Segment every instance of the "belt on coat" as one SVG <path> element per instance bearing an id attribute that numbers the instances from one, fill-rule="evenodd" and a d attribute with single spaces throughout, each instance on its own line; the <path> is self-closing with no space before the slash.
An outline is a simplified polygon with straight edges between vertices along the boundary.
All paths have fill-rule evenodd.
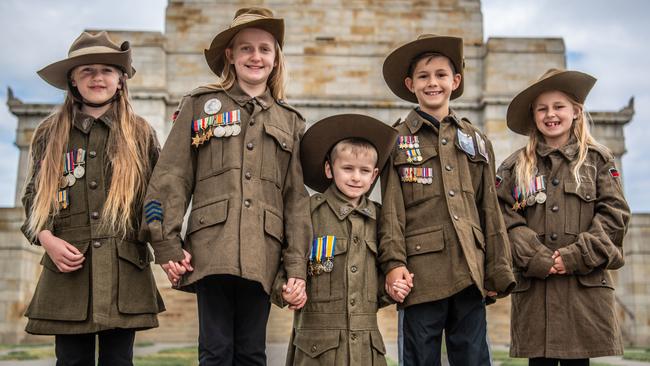
<path id="1" fill-rule="evenodd" d="M 376 330 L 378 329 L 376 313 L 343 314 L 335 313 L 336 314 L 320 313 L 303 313 L 296 317 L 294 325 L 296 329 L 347 329 L 355 331 L 370 330 Z"/>

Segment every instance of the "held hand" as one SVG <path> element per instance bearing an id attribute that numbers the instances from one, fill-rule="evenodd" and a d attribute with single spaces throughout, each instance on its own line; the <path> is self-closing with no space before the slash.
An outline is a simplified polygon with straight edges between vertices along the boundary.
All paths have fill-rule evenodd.
<path id="1" fill-rule="evenodd" d="M 398 295 L 393 286 L 398 280 L 403 280 L 410 290 L 413 286 L 413 274 L 411 274 L 405 266 L 401 266 L 392 269 L 386 276 L 385 285 L 385 289 L 391 298 L 397 302 L 402 303 L 404 300 L 405 296 Z"/>
<path id="2" fill-rule="evenodd" d="M 170 260 L 168 263 L 160 265 L 166 273 L 172 285 L 173 286 L 177 286 L 179 283 L 181 277 L 188 272 L 194 271 L 191 265 L 191 254 L 184 250 L 183 251 L 184 257 L 181 261 L 175 262 Z"/>
<path id="3" fill-rule="evenodd" d="M 487 291 L 487 297 L 496 297 L 498 293 L 495 291 Z"/>
<path id="4" fill-rule="evenodd" d="M 391 287 L 392 292 L 395 294 L 394 300 L 399 302 L 403 302 L 406 297 L 407 297 L 411 290 L 411 287 L 407 284 L 406 280 L 401 279 L 394 282 Z M 410 273 L 411 277 L 414 275 Z"/>
<path id="5" fill-rule="evenodd" d="M 48 230 L 44 230 L 38 234 L 38 239 L 50 258 L 60 271 L 66 273 L 75 271 L 81 268 L 85 258 L 76 247 L 61 239 L 55 236 Z"/>
<path id="6" fill-rule="evenodd" d="M 563 260 L 559 252 L 559 251 L 556 250 L 553 255 L 552 257 L 554 260 L 554 264 L 552 268 L 555 269 L 557 274 L 566 274 L 566 268 L 564 264 Z"/>
<path id="7" fill-rule="evenodd" d="M 282 296 L 285 302 L 289 304 L 289 309 L 294 310 L 298 310 L 305 306 L 307 300 L 306 287 L 305 281 L 301 279 L 294 278 L 290 278 L 287 284 L 282 285 Z"/>
<path id="8" fill-rule="evenodd" d="M 305 280 L 297 278 L 288 278 L 287 284 L 283 286 L 283 292 L 285 292 L 288 294 L 294 294 L 297 292 L 305 291 L 306 285 L 306 284 Z M 285 291 L 285 287 L 286 285 L 286 290 Z"/>

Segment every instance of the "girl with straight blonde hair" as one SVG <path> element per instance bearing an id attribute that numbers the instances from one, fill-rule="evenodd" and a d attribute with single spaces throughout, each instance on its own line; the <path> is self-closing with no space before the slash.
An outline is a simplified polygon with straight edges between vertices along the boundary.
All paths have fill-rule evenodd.
<path id="1" fill-rule="evenodd" d="M 73 42 L 66 59 L 51 64 L 39 71 L 39 75 L 51 85 L 67 91 L 63 104 L 36 128 L 30 150 L 31 164 L 23 200 L 27 218 L 22 228 L 29 241 L 45 248 L 42 272 L 32 300 L 26 312 L 29 320 L 25 331 L 34 334 L 55 335 L 57 365 L 94 365 L 96 337 L 99 342 L 99 365 L 132 365 L 134 330 L 158 327 L 157 314 L 164 310 L 149 263 L 153 258 L 145 243 L 138 240 L 139 222 L 147 183 L 158 157 L 159 148 L 154 129 L 144 120 L 135 114 L 130 105 L 126 81 L 136 72 L 131 65 L 131 50 L 127 41 L 117 46 L 104 31 L 93 35 L 84 32 Z"/>
<path id="2" fill-rule="evenodd" d="M 597 79 L 582 72 L 550 69 L 538 80 L 515 97 L 508 108 L 507 125 L 512 131 L 529 137 L 528 143 L 505 160 L 499 169 L 496 182 L 498 195 L 509 236 L 517 285 L 511 296 L 511 357 L 528 357 L 530 366 L 589 365 L 589 358 L 622 354 L 621 334 L 616 314 L 613 282 L 609 271 L 623 267 L 623 240 L 630 217 L 630 211 L 623 194 L 620 175 L 611 152 L 591 136 L 583 103 Z"/>

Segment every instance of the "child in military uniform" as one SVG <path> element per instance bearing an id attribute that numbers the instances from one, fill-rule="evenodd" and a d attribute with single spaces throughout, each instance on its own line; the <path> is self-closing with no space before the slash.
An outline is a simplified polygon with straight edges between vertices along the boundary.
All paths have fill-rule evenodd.
<path id="1" fill-rule="evenodd" d="M 529 137 L 527 145 L 507 158 L 500 167 L 497 176 L 498 196 L 511 243 L 517 284 L 512 296 L 511 331 L 512 345 L 509 353 L 514 357 L 528 357 L 532 366 L 579 365 L 589 365 L 589 358 L 623 353 L 620 330 L 617 322 L 613 283 L 609 270 L 621 268 L 624 263 L 622 246 L 630 215 L 612 153 L 590 135 L 583 104 L 596 79 L 582 72 L 550 69 L 537 81 L 517 95 L 508 107 L 507 124 L 512 131 Z"/>
<path id="2" fill-rule="evenodd" d="M 154 249 L 156 262 L 162 264 L 174 286 L 197 293 L 199 321 L 199 365 L 266 364 L 265 335 L 270 306 L 269 293 L 282 259 L 289 278 L 289 286 L 299 293 L 304 290 L 306 274 L 306 244 L 311 238 L 311 223 L 309 217 L 309 198 L 304 186 L 299 158 L 300 142 L 305 126 L 303 117 L 283 101 L 285 68 L 282 50 L 284 22 L 265 8 L 245 8 L 237 11 L 229 28 L 216 35 L 205 55 L 209 67 L 219 78 L 217 83 L 195 89 L 182 99 L 174 123 L 147 191 L 144 216 L 148 237 Z M 180 236 L 183 218 L 191 200 L 192 205 L 184 239 Z"/>
<path id="3" fill-rule="evenodd" d="M 288 304 L 294 309 L 302 309 L 295 313 L 293 332 L 287 356 L 287 365 L 385 365 L 385 347 L 377 326 L 376 314 L 379 307 L 388 304 L 382 295 L 383 279 L 377 265 L 377 219 L 380 207 L 367 197 L 381 168 L 385 163 L 397 133 L 394 129 L 373 118 L 355 114 L 344 114 L 326 118 L 313 125 L 306 133 L 303 140 L 301 158 L 306 185 L 318 192 L 311 197 L 311 215 L 314 233 L 309 252 L 309 277 L 307 283 L 307 297 L 286 290 L 284 273 L 279 273 L 272 301 L 281 306 Z M 400 293 L 407 294 L 410 289 L 403 280 L 394 285 Z"/>
<path id="4" fill-rule="evenodd" d="M 96 338 L 99 346 L 99 365 L 132 365 L 135 330 L 158 327 L 157 314 L 164 310 L 149 263 L 152 257 L 145 243 L 137 241 L 139 221 L 147 182 L 158 157 L 159 148 L 155 132 L 147 122 L 133 113 L 129 101 L 126 80 L 134 75 L 135 70 L 131 65 L 131 50 L 127 41 L 117 46 L 104 31 L 96 34 L 83 33 L 72 43 L 67 58 L 49 65 L 37 73 L 49 84 L 66 91 L 64 103 L 35 129 L 30 152 L 30 169 L 23 199 L 27 219 L 22 229 L 29 240 L 45 249 L 42 272 L 32 300 L 26 312 L 28 319 L 26 331 L 33 334 L 55 335 L 55 349 L 58 365 L 94 365 Z"/>
<path id="5" fill-rule="evenodd" d="M 423 35 L 393 51 L 386 59 L 383 66 L 384 77 L 391 90 L 402 99 L 419 105 L 402 121 L 396 124 L 399 135 L 382 178 L 383 207 L 380 222 L 379 257 L 389 285 L 402 278 L 413 285 L 412 291 L 400 305 L 403 309 L 404 365 L 425 365 L 440 364 L 442 332 L 445 331 L 447 354 L 452 365 L 490 365 L 486 334 L 485 297 L 493 298 L 507 295 L 514 285 L 508 240 L 498 204 L 494 183 L 494 156 L 490 141 L 466 119 L 459 118 L 449 106 L 449 100 L 460 97 L 463 91 L 463 43 L 461 38 L 442 36 Z M 389 292 L 396 301 L 403 301 L 390 287 Z M 408 271 L 415 273 L 412 283 L 409 278 Z"/>

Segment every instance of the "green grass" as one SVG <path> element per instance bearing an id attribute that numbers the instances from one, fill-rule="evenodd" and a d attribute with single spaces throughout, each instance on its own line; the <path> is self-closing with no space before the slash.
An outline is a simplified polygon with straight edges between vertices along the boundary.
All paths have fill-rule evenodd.
<path id="1" fill-rule="evenodd" d="M 627 360 L 641 361 L 646 362 L 650 362 L 650 349 L 637 349 L 631 348 L 633 349 L 627 349 L 625 350 L 623 358 Z"/>
<path id="2" fill-rule="evenodd" d="M 0 356 L 0 361 L 19 360 L 34 360 L 54 357 L 54 350 L 52 345 L 20 345 L 22 346 L 17 346 L 11 351 L 5 354 Z"/>
<path id="3" fill-rule="evenodd" d="M 398 366 L 398 362 L 395 361 L 390 358 L 386 357 L 387 365 L 388 366 Z"/>

